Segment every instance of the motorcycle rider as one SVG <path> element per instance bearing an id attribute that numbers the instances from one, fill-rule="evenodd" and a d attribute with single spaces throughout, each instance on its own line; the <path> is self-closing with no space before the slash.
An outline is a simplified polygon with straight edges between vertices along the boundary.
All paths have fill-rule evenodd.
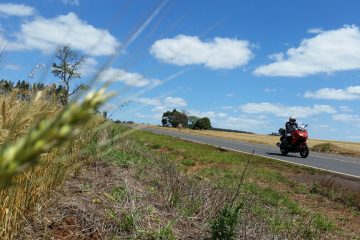
<path id="1" fill-rule="evenodd" d="M 287 121 L 285 125 L 286 132 L 287 134 L 291 134 L 294 131 L 298 129 L 298 124 L 296 122 L 296 117 L 294 116 L 290 116 L 289 119 L 288 123 Z"/>
<path id="2" fill-rule="evenodd" d="M 292 140 L 291 133 L 296 130 L 298 129 L 298 124 L 296 122 L 296 117 L 294 116 L 290 116 L 288 122 L 286 122 L 285 127 L 286 132 L 285 133 L 286 135 L 285 140 L 289 143 L 287 144 L 291 144 Z"/>

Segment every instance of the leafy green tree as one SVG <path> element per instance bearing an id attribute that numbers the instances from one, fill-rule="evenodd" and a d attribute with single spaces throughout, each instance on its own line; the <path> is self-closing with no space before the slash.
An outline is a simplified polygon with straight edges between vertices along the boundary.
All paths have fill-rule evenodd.
<path id="1" fill-rule="evenodd" d="M 44 90 L 45 86 L 43 83 L 33 83 L 32 88 L 33 91 L 35 92 Z"/>
<path id="2" fill-rule="evenodd" d="M 199 118 L 195 116 L 188 116 L 188 126 L 189 128 L 193 128 L 198 120 Z"/>
<path id="3" fill-rule="evenodd" d="M 162 121 L 163 126 L 169 126 L 176 127 L 180 124 L 182 124 L 183 127 L 187 127 L 188 125 L 188 118 L 186 114 L 182 112 L 180 112 L 175 109 L 172 111 L 163 112 Z"/>
<path id="4" fill-rule="evenodd" d="M 0 93 L 2 94 L 6 94 L 10 93 L 13 89 L 14 88 L 14 84 L 13 82 L 8 80 L 3 79 L 1 80 L 0 81 Z"/>
<path id="5" fill-rule="evenodd" d="M 188 123 L 188 118 L 186 114 L 182 112 L 180 112 L 175 109 L 174 109 L 172 113 L 172 118 L 171 125 L 174 127 L 178 127 L 179 124 L 182 124 L 183 127 L 187 127 Z"/>
<path id="6" fill-rule="evenodd" d="M 69 97 L 83 89 L 87 89 L 88 85 L 80 84 L 72 90 L 70 90 L 70 85 L 73 80 L 81 78 L 81 74 L 79 72 L 79 68 L 86 60 L 84 56 L 80 56 L 79 53 L 73 50 L 68 45 L 58 48 L 55 55 L 59 63 L 53 63 L 52 67 L 52 71 L 53 75 L 59 78 L 64 87 L 64 94 L 62 103 L 66 105 L 69 100 Z"/>
<path id="7" fill-rule="evenodd" d="M 18 81 L 15 87 L 16 88 L 20 90 L 24 90 L 25 91 L 30 90 L 30 83 L 24 80 L 22 81 Z"/>
<path id="8" fill-rule="evenodd" d="M 172 112 L 168 111 L 167 111 L 163 113 L 162 120 L 162 125 L 165 126 L 170 126 L 171 124 L 172 116 Z"/>
<path id="9" fill-rule="evenodd" d="M 203 118 L 201 118 L 197 120 L 193 127 L 193 129 L 206 130 L 210 129 L 211 127 L 211 123 L 209 118 L 205 117 Z"/>

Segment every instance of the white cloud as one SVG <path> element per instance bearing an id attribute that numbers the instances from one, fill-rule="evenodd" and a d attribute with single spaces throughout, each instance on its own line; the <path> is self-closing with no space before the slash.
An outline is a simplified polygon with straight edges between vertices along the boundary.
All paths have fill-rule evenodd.
<path id="1" fill-rule="evenodd" d="M 147 98 L 143 97 L 145 98 L 138 98 L 134 99 L 134 101 L 145 105 L 156 106 L 151 110 L 154 112 L 163 112 L 168 110 L 172 110 L 172 108 L 180 107 L 184 107 L 187 106 L 187 102 L 182 98 L 178 97 L 167 97 L 162 99 L 160 98 Z"/>
<path id="2" fill-rule="evenodd" d="M 6 69 L 17 71 L 21 70 L 22 67 L 20 65 L 16 64 L 8 64 L 4 66 Z"/>
<path id="3" fill-rule="evenodd" d="M 267 119 L 263 116 L 254 117 L 247 115 L 230 116 L 227 114 L 222 112 L 208 111 L 200 111 L 192 109 L 187 112 L 187 115 L 193 115 L 199 117 L 206 117 L 210 118 L 212 125 L 215 127 L 247 131 L 253 131 L 260 130 L 263 128 L 268 127 L 269 124 Z"/>
<path id="4" fill-rule="evenodd" d="M 283 61 L 284 57 L 284 53 L 280 52 L 281 53 L 275 53 L 268 56 L 269 59 L 275 61 Z"/>
<path id="5" fill-rule="evenodd" d="M 112 68 L 108 68 L 100 73 L 98 79 L 102 81 L 116 82 L 117 81 L 122 82 L 127 85 L 129 86 L 138 87 L 144 87 L 150 84 L 157 85 L 161 82 L 160 80 L 156 79 L 148 79 L 138 73 L 133 73 L 127 72 L 121 69 Z"/>
<path id="6" fill-rule="evenodd" d="M 347 91 L 352 94 L 360 94 L 360 86 L 351 86 L 347 88 Z"/>
<path id="7" fill-rule="evenodd" d="M 150 51 L 156 58 L 165 62 L 181 66 L 197 64 L 201 64 L 212 69 L 231 69 L 245 65 L 253 56 L 250 46 L 249 41 L 227 38 L 216 37 L 211 41 L 203 42 L 198 37 L 194 36 L 179 35 L 172 39 L 162 39 L 155 42 L 151 47 Z"/>
<path id="8" fill-rule="evenodd" d="M 273 114 L 279 117 L 287 117 L 291 115 L 306 117 L 323 113 L 336 113 L 336 110 L 332 107 L 328 105 L 318 105 L 316 104 L 312 106 L 288 106 L 280 104 L 276 104 L 265 102 L 261 103 L 248 103 L 240 106 L 240 110 L 245 113 L 254 114 Z"/>
<path id="9" fill-rule="evenodd" d="M 136 102 L 147 105 L 159 106 L 163 104 L 162 103 L 160 99 L 144 98 L 138 98 L 134 100 Z"/>
<path id="10" fill-rule="evenodd" d="M 270 93 L 275 92 L 278 90 L 275 88 L 266 88 L 265 87 L 264 92 Z"/>
<path id="11" fill-rule="evenodd" d="M 66 5 L 70 5 L 79 6 L 80 4 L 80 0 L 62 0 L 62 3 Z"/>
<path id="12" fill-rule="evenodd" d="M 187 106 L 187 105 L 186 101 L 182 98 L 176 97 L 166 97 L 163 102 L 167 106 L 176 106 L 183 107 Z"/>
<path id="13" fill-rule="evenodd" d="M 35 8 L 22 4 L 4 3 L 0 3 L 0 15 L 10 16 L 25 17 L 31 16 L 35 14 L 36 12 Z"/>
<path id="14" fill-rule="evenodd" d="M 320 28 L 310 28 L 310 30 L 309 28 L 307 32 L 313 34 L 317 34 L 322 32 L 324 31 Z"/>
<path id="15" fill-rule="evenodd" d="M 94 74 L 98 71 L 97 66 L 98 63 L 96 59 L 89 57 L 91 58 L 87 58 L 85 62 L 80 66 L 79 71 L 82 75 L 83 76 L 88 76 L 92 74 Z"/>
<path id="16" fill-rule="evenodd" d="M 57 47 L 66 44 L 77 50 L 81 50 L 87 54 L 94 56 L 110 55 L 115 53 L 120 44 L 107 30 L 99 29 L 78 18 L 77 14 L 69 13 L 66 15 L 61 15 L 51 19 L 47 19 L 42 17 L 38 17 L 32 21 L 22 23 L 20 32 L 16 33 L 14 40 L 5 40 L 7 50 L 28 50 L 37 49 L 48 53 L 53 51 Z"/>
<path id="17" fill-rule="evenodd" d="M 159 113 L 153 114 L 145 114 L 137 112 L 138 113 L 134 113 L 134 117 L 144 119 L 154 119 L 159 121 L 160 119 L 161 121 L 162 116 L 163 115 Z"/>
<path id="18" fill-rule="evenodd" d="M 230 117 L 221 121 L 217 124 L 223 128 L 239 130 L 248 131 L 253 131 L 260 130 L 260 129 L 268 127 L 269 124 L 268 121 L 254 118 L 253 117 L 245 116 L 241 116 L 237 117 Z"/>
<path id="19" fill-rule="evenodd" d="M 105 111 L 109 112 L 114 111 L 119 108 L 117 105 L 110 103 L 106 103 L 101 107 L 101 111 Z"/>
<path id="20" fill-rule="evenodd" d="M 228 110 L 234 109 L 234 107 L 232 106 L 222 106 L 221 109 Z"/>
<path id="21" fill-rule="evenodd" d="M 327 88 L 320 89 L 314 92 L 310 91 L 308 91 L 303 95 L 307 98 L 320 99 L 343 100 L 353 100 L 360 99 L 360 86 L 352 86 L 345 89 L 341 89 Z"/>
<path id="22" fill-rule="evenodd" d="M 188 115 L 196 116 L 201 118 L 206 117 L 210 118 L 211 119 L 215 118 L 216 117 L 216 113 L 213 111 L 209 111 L 205 112 L 192 109 L 188 111 Z"/>
<path id="23" fill-rule="evenodd" d="M 228 115 L 225 113 L 224 113 L 221 112 L 216 115 L 220 118 L 226 118 Z"/>
<path id="24" fill-rule="evenodd" d="M 353 110 L 348 106 L 339 106 L 339 109 L 343 112 L 353 112 Z"/>
<path id="25" fill-rule="evenodd" d="M 358 127 L 360 127 L 360 117 L 359 115 L 347 114 L 335 114 L 334 116 L 333 114 L 333 119 L 337 121 L 348 123 L 350 123 Z"/>
<path id="26" fill-rule="evenodd" d="M 138 118 L 146 118 L 147 116 L 147 115 L 140 113 L 134 113 L 134 116 Z"/>
<path id="27" fill-rule="evenodd" d="M 234 98 L 235 96 L 235 94 L 229 93 L 225 95 L 227 96 L 225 97 Z"/>
<path id="28" fill-rule="evenodd" d="M 171 110 L 166 106 L 160 105 L 162 106 L 157 106 L 150 110 L 153 112 L 162 113 L 166 111 L 167 111 Z"/>
<path id="29" fill-rule="evenodd" d="M 257 75 L 272 76 L 282 76 L 301 77 L 319 73 L 332 73 L 338 71 L 351 70 L 360 69 L 360 32 L 358 26 L 350 25 L 338 29 L 326 31 L 311 31 L 317 34 L 316 36 L 301 41 L 300 45 L 296 48 L 291 48 L 286 51 L 285 57 L 274 59 L 274 62 L 267 65 L 263 65 L 257 68 L 253 73 Z"/>

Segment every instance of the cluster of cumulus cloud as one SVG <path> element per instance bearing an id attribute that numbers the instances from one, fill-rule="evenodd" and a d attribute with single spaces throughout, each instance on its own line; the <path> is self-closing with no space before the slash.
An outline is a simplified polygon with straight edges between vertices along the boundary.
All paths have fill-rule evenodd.
<path id="1" fill-rule="evenodd" d="M 6 51 L 22 51 L 39 50 L 45 53 L 53 53 L 57 46 L 68 44 L 73 48 L 87 54 L 89 60 L 82 70 L 89 73 L 97 64 L 97 57 L 116 55 L 122 52 L 124 45 L 106 29 L 98 28 L 81 19 L 73 12 L 51 18 L 42 17 L 35 8 L 24 4 L 0 3 L 0 17 L 8 18 L 15 17 L 24 19 L 17 30 L 7 31 L 0 26 L 0 43 L 6 46 Z M 300 41 L 298 45 L 289 48 L 285 51 L 271 54 L 267 63 L 253 68 L 252 72 L 255 76 L 264 77 L 306 77 L 311 75 L 324 73 L 329 74 L 340 71 L 360 69 L 360 29 L 355 25 L 345 25 L 339 28 L 330 30 L 312 29 L 308 31 L 309 36 Z M 153 57 L 164 63 L 181 66 L 199 65 L 214 70 L 226 70 L 244 67 L 255 58 L 254 47 L 256 45 L 245 39 L 217 37 L 209 39 L 201 39 L 197 36 L 179 35 L 157 40 L 151 45 L 149 52 Z M 315 105 L 308 107 L 293 107 L 270 103 L 249 103 L 238 107 L 242 112 L 248 114 L 274 114 L 283 118 L 284 112 L 300 112 L 305 116 L 323 113 L 333 114 L 335 120 L 359 122 L 360 117 L 346 113 L 336 114 L 336 110 L 327 105 Z M 110 67 L 102 70 L 99 75 L 101 79 L 122 82 L 126 85 L 136 87 L 156 86 L 162 83 L 159 79 L 146 77 L 139 73 L 128 72 L 123 69 Z M 302 95 L 306 98 L 340 100 L 360 100 L 360 86 L 350 86 L 344 89 L 324 88 L 307 91 Z M 170 97 L 162 100 L 139 99 L 139 102 L 154 106 L 155 111 L 160 111 L 161 106 L 176 106 L 183 107 L 187 105 L 184 99 Z M 64 4 L 80 5 L 79 0 L 62 0 Z M 222 118 L 223 114 L 214 114 L 214 118 Z M 245 124 L 257 123 L 250 120 Z M 16 66 L 8 66 L 15 70 Z M 231 121 L 240 121 L 238 118 Z"/>

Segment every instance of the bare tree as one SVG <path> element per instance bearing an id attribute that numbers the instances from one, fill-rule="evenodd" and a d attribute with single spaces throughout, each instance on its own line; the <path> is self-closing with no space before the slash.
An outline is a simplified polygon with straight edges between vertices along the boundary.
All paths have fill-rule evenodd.
<path id="1" fill-rule="evenodd" d="M 62 103 L 67 104 L 71 96 L 76 93 L 83 89 L 87 89 L 89 87 L 84 84 L 77 85 L 74 89 L 70 91 L 70 83 L 75 79 L 81 78 L 81 73 L 78 72 L 80 66 L 87 60 L 83 55 L 79 55 L 77 51 L 71 49 L 70 46 L 66 45 L 58 48 L 56 52 L 56 57 L 59 62 L 57 63 L 53 63 L 52 68 L 52 72 L 55 76 L 59 78 L 64 86 L 63 97 Z"/>

